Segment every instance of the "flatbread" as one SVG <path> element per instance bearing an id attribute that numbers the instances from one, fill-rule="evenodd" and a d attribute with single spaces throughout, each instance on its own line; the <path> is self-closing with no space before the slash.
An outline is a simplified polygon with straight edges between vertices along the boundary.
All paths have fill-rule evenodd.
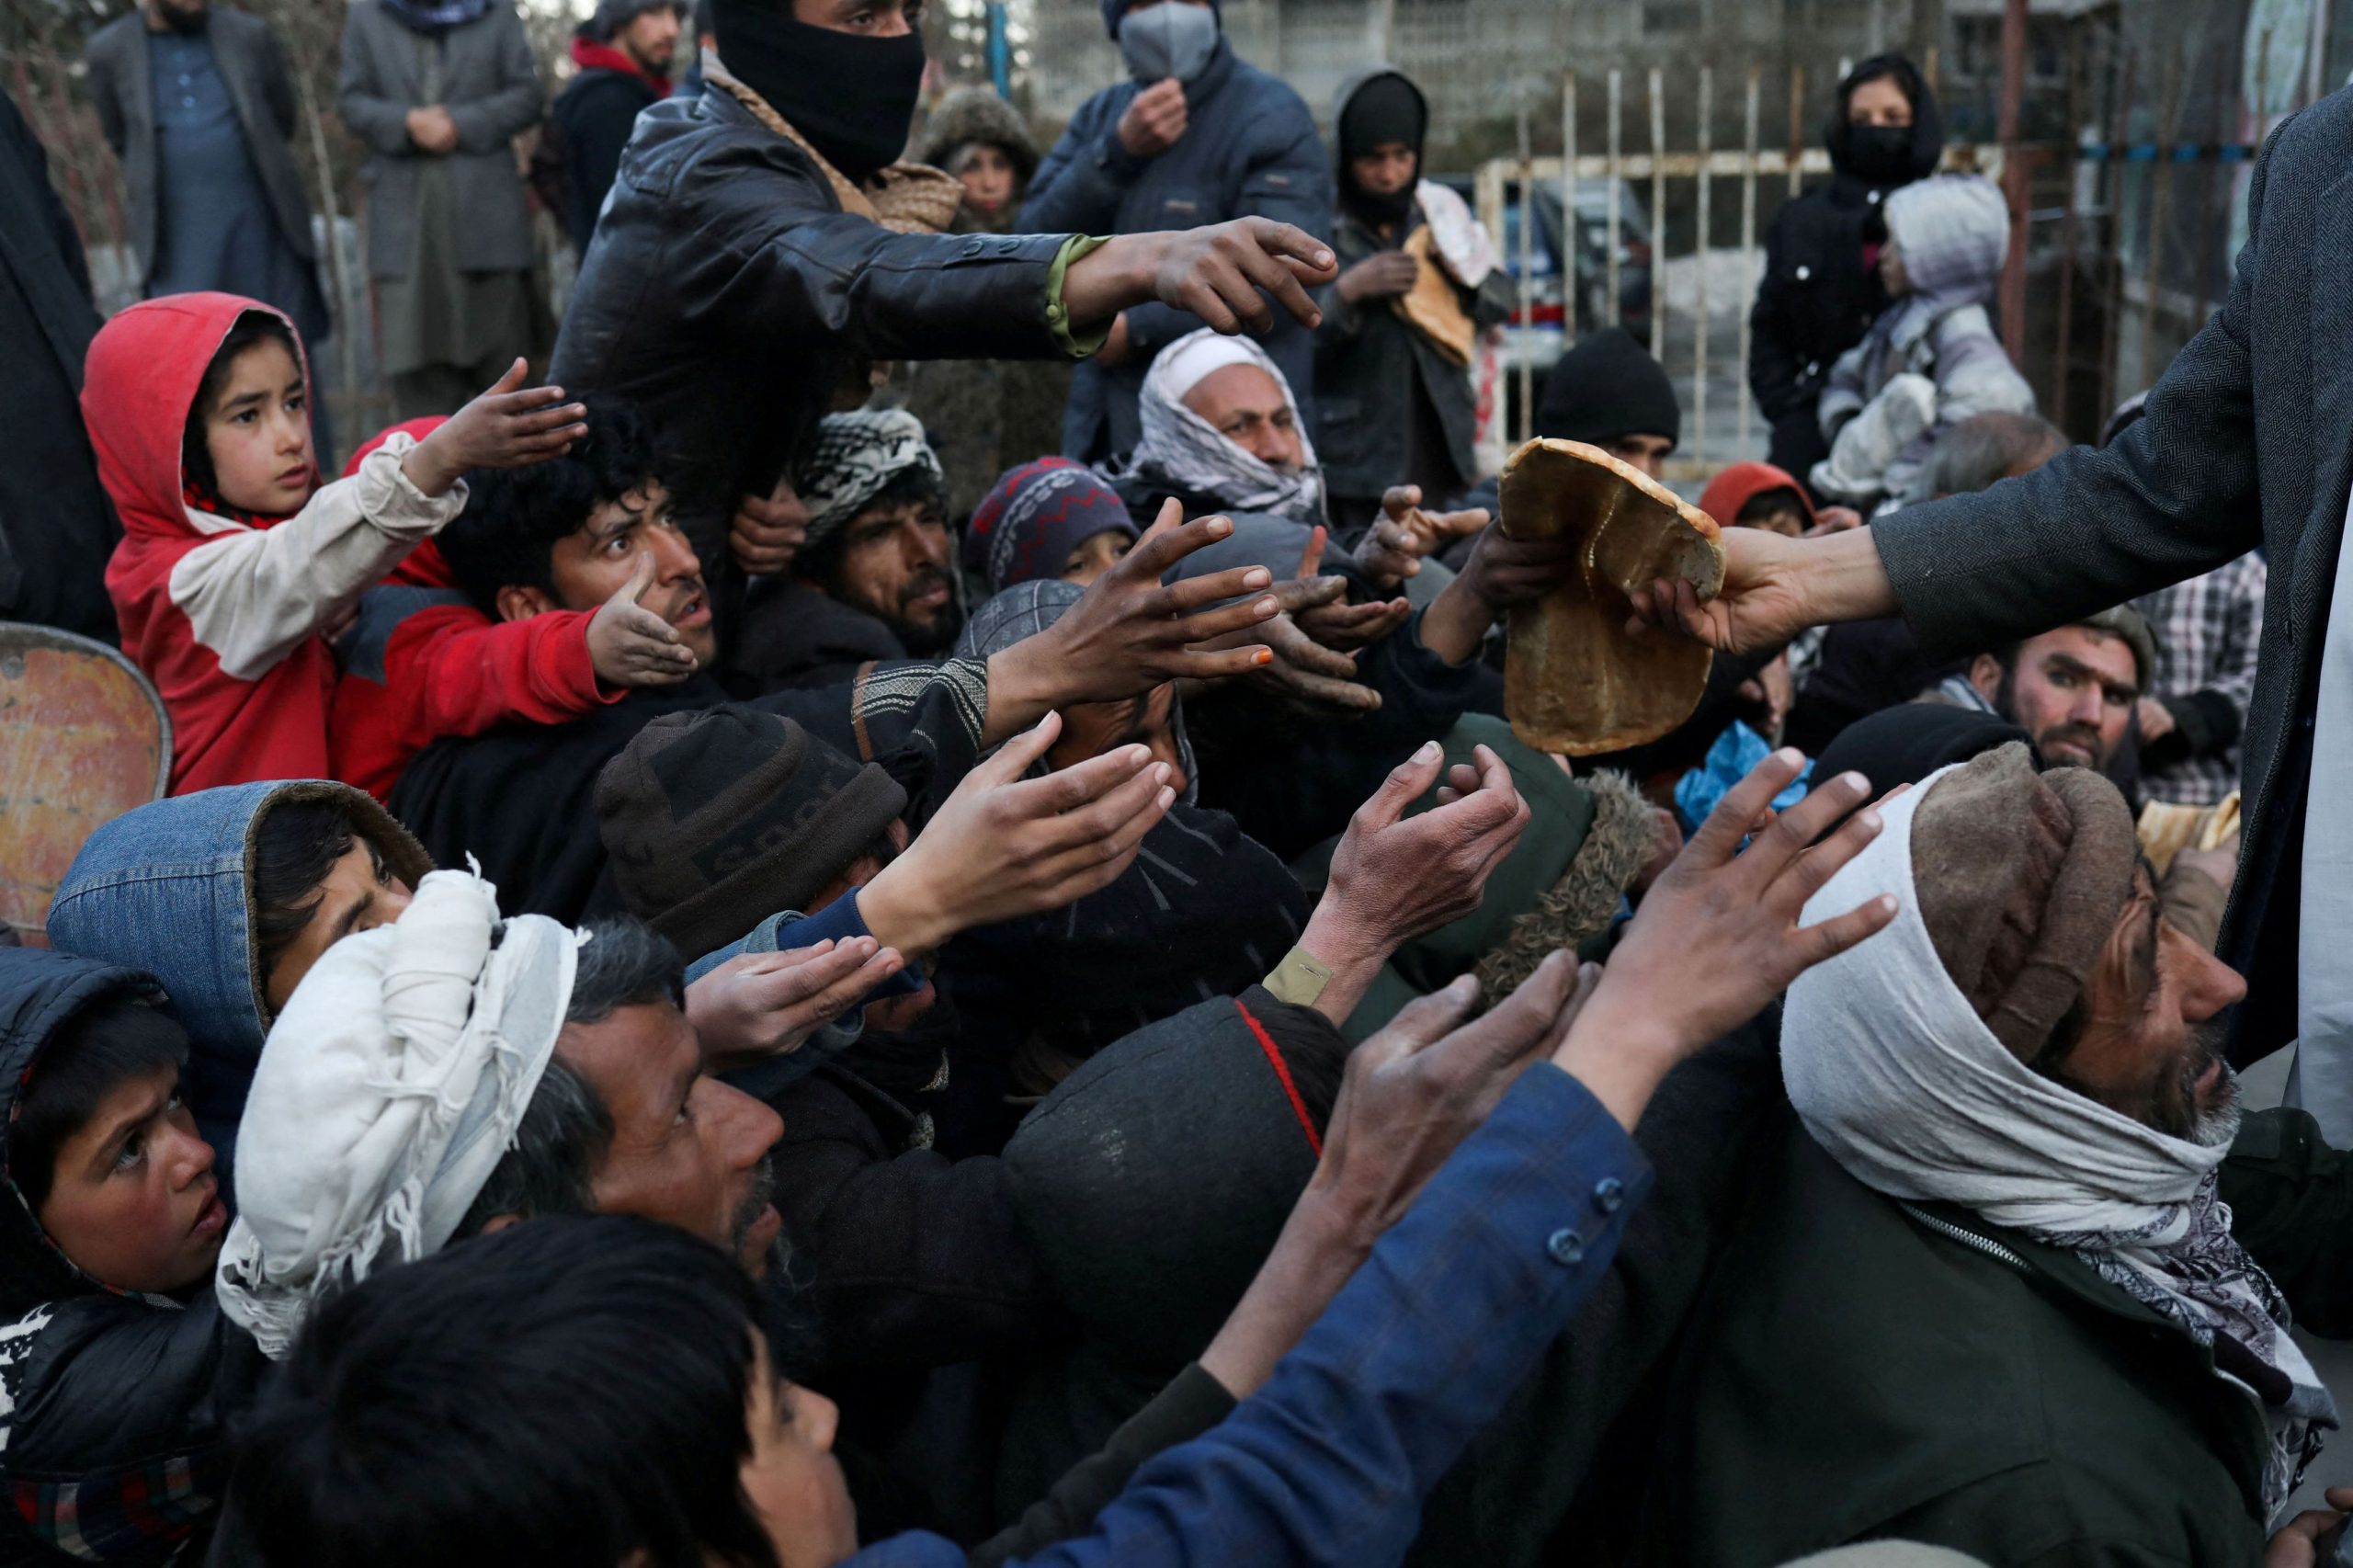
<path id="1" fill-rule="evenodd" d="M 1411 233 L 1401 248 L 1417 261 L 1416 279 L 1412 289 L 1390 301 L 1396 313 L 1428 338 L 1454 365 L 1468 367 L 1476 335 L 1476 325 L 1461 306 L 1457 285 L 1435 256 L 1432 231 L 1426 225 Z"/>
<path id="2" fill-rule="evenodd" d="M 1567 533 L 1582 541 L 1578 574 L 1556 592 L 1510 612 L 1506 666 L 1506 711 L 1518 738 L 1538 750 L 1576 756 L 1609 752 L 1659 739 L 1689 718 L 1704 691 L 1713 655 L 1705 645 L 1673 634 L 1633 640 L 1626 632 L 1631 590 L 1660 578 L 1683 577 L 1706 600 L 1721 590 L 1724 562 L 1717 523 L 1639 472 L 1595 447 L 1556 438 L 1522 445 L 1505 465 L 1500 494 L 1502 528 L 1512 539 L 1535 539 Z"/>

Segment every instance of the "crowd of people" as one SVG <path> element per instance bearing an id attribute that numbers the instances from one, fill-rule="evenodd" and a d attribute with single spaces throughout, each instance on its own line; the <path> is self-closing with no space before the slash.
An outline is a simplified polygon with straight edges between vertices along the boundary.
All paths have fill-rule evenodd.
<path id="1" fill-rule="evenodd" d="M 1011 105 L 976 87 L 930 104 L 911 0 L 601 0 L 551 108 L 505 0 L 353 0 L 337 99 L 369 156 L 369 263 L 399 422 L 339 456 L 312 386 L 324 317 L 279 51 L 260 22 L 207 0 L 152 0 L 92 40 L 90 85 L 123 165 L 145 299 L 100 324 L 77 240 L 20 116 L 0 123 L 0 338 L 24 349 L 0 404 L 28 459 L 0 470 L 0 610 L 119 645 L 169 715 L 169 792 L 91 831 L 36 931 L 0 960 L 0 1559 L 253 1568 L 1489 1563 L 2316 1565 L 2336 1561 L 2353 1492 L 2288 1508 L 2340 1416 L 2293 1335 L 2353 1330 L 2353 1006 L 2337 960 L 2353 850 L 2325 783 L 2353 775 L 2353 657 L 2329 608 L 2349 463 L 2325 332 L 2327 189 L 2353 148 L 2353 97 L 2307 110 L 2266 148 L 2228 306 L 2085 447 L 2040 416 L 1990 314 L 2010 222 L 1992 185 L 1938 170 L 1942 128 L 1920 71 L 1881 56 L 1840 82 L 1826 131 L 1835 174 L 1774 220 L 1749 366 L 1772 453 L 1705 476 L 1724 583 L 1636 587 L 1624 631 L 1715 650 L 1697 709 L 1658 740 L 1571 763 L 1514 733 L 1502 674 L 1514 611 L 1583 583 L 1574 546 L 1499 516 L 1467 367 L 1517 298 L 1490 236 L 1423 164 L 1429 101 L 1393 66 L 1352 77 L 1328 121 L 1234 50 L 1214 0 L 1104 0 L 1125 68 L 1045 150 Z M 1613 327 L 1576 339 L 1544 377 L 1531 424 L 1656 491 L 1681 435 L 1675 389 L 1639 340 Z M 537 379 L 531 201 L 580 247 L 578 282 Z M 2295 1040 L 2300 1109 L 2241 1107 L 2235 1071 Z"/>

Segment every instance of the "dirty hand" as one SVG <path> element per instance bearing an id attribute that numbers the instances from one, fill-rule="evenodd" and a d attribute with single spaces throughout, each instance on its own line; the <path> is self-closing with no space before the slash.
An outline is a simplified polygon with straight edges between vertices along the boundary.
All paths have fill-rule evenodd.
<path id="1" fill-rule="evenodd" d="M 585 404 L 565 403 L 563 388 L 549 385 L 521 391 L 529 366 L 519 357 L 496 383 L 428 434 L 404 455 L 401 468 L 411 483 L 428 496 L 445 494 L 463 473 L 478 468 L 519 468 L 560 457 L 588 434 Z"/>
<path id="2" fill-rule="evenodd" d="M 591 617 L 585 634 L 593 668 L 600 683 L 615 687 L 677 685 L 697 671 L 697 660 L 665 619 L 639 604 L 640 596 L 653 583 L 657 565 L 652 551 L 640 551 L 630 580 Z"/>

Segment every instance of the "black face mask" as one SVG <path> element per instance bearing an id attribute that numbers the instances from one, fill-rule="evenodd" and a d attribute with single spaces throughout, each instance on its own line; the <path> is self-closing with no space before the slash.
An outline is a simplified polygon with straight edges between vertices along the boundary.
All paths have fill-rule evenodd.
<path id="1" fill-rule="evenodd" d="M 719 53 L 728 71 L 757 93 L 838 172 L 858 184 L 899 158 L 905 147 L 926 58 L 919 32 L 887 38 L 860 37 L 800 23 L 779 0 L 721 0 L 714 16 Z"/>
<path id="2" fill-rule="evenodd" d="M 1908 126 L 1869 126 L 1850 124 L 1847 127 L 1846 165 L 1856 176 L 1873 185 L 1901 184 L 1910 180 L 1915 130 Z"/>

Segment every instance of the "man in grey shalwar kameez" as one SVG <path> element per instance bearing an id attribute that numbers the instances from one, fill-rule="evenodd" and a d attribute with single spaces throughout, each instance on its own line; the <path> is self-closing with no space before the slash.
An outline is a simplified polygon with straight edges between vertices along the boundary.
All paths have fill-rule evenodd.
<path id="1" fill-rule="evenodd" d="M 525 189 L 512 149 L 512 139 L 537 122 L 543 108 L 542 89 L 518 14 L 505 0 L 359 0 L 350 10 L 344 36 L 338 101 L 343 119 L 369 146 L 369 263 L 376 283 L 381 353 L 399 419 L 453 412 L 533 348 L 541 314 L 532 289 L 533 247 Z"/>

